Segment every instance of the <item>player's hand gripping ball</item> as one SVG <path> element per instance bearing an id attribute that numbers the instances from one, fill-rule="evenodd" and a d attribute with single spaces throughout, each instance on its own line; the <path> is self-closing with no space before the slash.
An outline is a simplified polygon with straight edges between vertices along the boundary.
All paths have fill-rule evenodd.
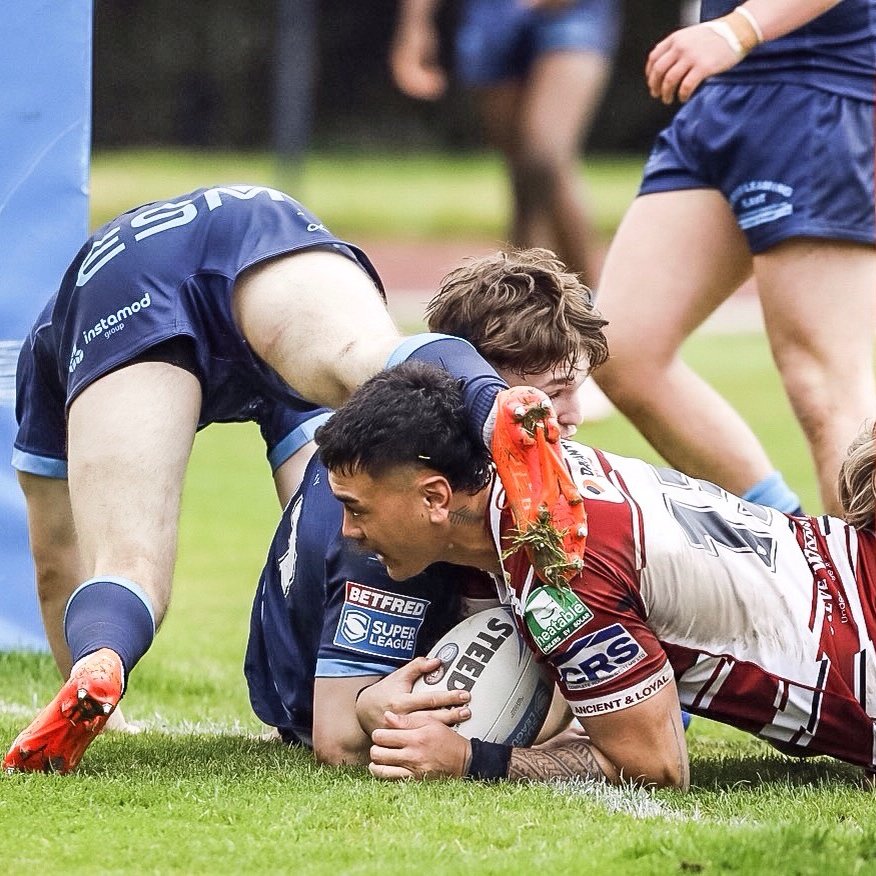
<path id="1" fill-rule="evenodd" d="M 454 727 L 463 737 L 524 747 L 531 745 L 538 735 L 548 713 L 554 685 L 517 632 L 509 608 L 501 606 L 476 613 L 461 622 L 440 639 L 428 655 L 441 659 L 442 666 L 415 682 L 413 692 L 422 692 L 437 687 L 448 690 L 468 690 L 470 695 L 471 718 Z"/>

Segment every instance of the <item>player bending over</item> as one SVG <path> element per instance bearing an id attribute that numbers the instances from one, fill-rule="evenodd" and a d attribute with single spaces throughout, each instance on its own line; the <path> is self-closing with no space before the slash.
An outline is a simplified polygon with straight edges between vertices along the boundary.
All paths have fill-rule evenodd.
<path id="1" fill-rule="evenodd" d="M 150 645 L 169 605 L 182 483 L 196 430 L 214 422 L 255 420 L 261 427 L 282 499 L 293 493 L 302 458 L 284 465 L 311 438 L 318 405 L 340 405 L 354 387 L 385 365 L 413 356 L 442 364 L 466 380 L 466 402 L 475 431 L 483 429 L 502 382 L 467 342 L 436 334 L 402 338 L 385 309 L 380 281 L 364 252 L 332 235 L 315 215 L 285 193 L 259 186 L 229 185 L 198 189 L 170 200 L 139 206 L 104 225 L 84 244 L 23 345 L 17 370 L 17 434 L 13 459 L 26 500 L 41 608 L 53 656 L 66 680 L 58 695 L 16 739 L 3 762 L 6 770 L 72 770 L 120 700 L 131 672 Z"/>
<path id="2" fill-rule="evenodd" d="M 377 558 L 341 536 L 343 506 L 331 495 L 326 469 L 316 457 L 309 464 L 302 485 L 285 510 L 272 543 L 254 602 L 245 669 L 253 710 L 287 742 L 312 745 L 317 759 L 330 763 L 368 763 L 371 741 L 356 717 L 356 699 L 361 690 L 423 653 L 465 613 L 496 603 L 495 587 L 484 573 L 439 563 L 400 583 L 390 578 Z M 447 274 L 427 309 L 429 331 L 456 335 L 470 341 L 508 383 L 538 386 L 552 399 L 561 431 L 571 437 L 582 418 L 578 392 L 590 370 L 602 364 L 607 356 L 602 319 L 593 306 L 588 289 L 548 252 L 538 249 L 497 254 L 471 261 Z M 378 703 L 369 691 L 369 707 L 379 715 L 388 702 L 403 702 L 406 710 L 426 709 L 435 698 L 406 697 L 414 680 L 436 664 L 415 661 L 394 680 L 408 681 L 400 699 L 389 693 Z M 442 705 L 459 706 L 462 701 L 457 694 L 445 694 Z M 455 724 L 461 714 L 445 710 L 440 715 Z"/>
<path id="3" fill-rule="evenodd" d="M 534 407 L 518 388 L 505 392 L 496 428 L 498 444 L 517 449 L 496 471 L 482 445 L 467 436 L 459 391 L 452 379 L 426 364 L 406 363 L 372 378 L 316 434 L 334 494 L 344 505 L 343 532 L 381 559 L 393 579 L 409 578 L 436 561 L 477 567 L 493 575 L 500 598 L 512 606 L 522 636 L 549 669 L 587 735 L 546 750 L 470 742 L 429 716 L 386 713 L 372 735 L 371 772 L 383 778 L 471 775 L 482 778 L 590 777 L 686 788 L 689 762 L 678 707 L 756 734 L 788 754 L 829 755 L 872 770 L 876 763 L 874 720 L 876 716 L 876 663 L 870 642 L 876 630 L 873 436 L 846 461 L 842 476 L 858 528 L 833 517 L 793 517 L 747 502 L 708 482 L 573 442 L 548 445 L 528 417 Z M 586 534 L 574 533 L 582 567 L 554 578 L 535 545 L 519 538 L 530 526 L 525 514 L 512 518 L 502 481 L 525 467 L 541 478 L 541 493 L 559 489 L 554 461 L 575 485 L 568 502 Z M 583 609 L 549 639 L 539 634 L 538 613 L 545 603 L 576 601 Z"/>

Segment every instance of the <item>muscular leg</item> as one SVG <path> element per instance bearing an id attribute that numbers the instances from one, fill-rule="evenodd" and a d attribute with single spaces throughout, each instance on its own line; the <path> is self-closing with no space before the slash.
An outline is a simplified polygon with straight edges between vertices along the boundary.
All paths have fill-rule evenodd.
<path id="1" fill-rule="evenodd" d="M 62 620 L 67 601 L 77 585 L 88 577 L 81 563 L 73 522 L 67 481 L 19 472 L 18 479 L 25 497 L 28 517 L 28 529 L 35 568 L 38 596 L 48 643 L 62 677 L 67 679 L 72 665 L 69 648 L 64 635 Z M 115 708 L 107 723 L 107 729 L 133 732 L 138 728 L 127 723 L 120 708 Z"/>
<path id="2" fill-rule="evenodd" d="M 237 324 L 257 354 L 275 370 L 303 397 L 318 404 L 335 407 L 343 403 L 354 388 L 382 368 L 401 337 L 370 278 L 349 258 L 329 251 L 313 250 L 281 257 L 248 271 L 237 284 L 234 296 L 234 311 Z"/>
<path id="3" fill-rule="evenodd" d="M 68 421 L 68 462 L 70 499 L 84 571 L 88 577 L 117 576 L 136 582 L 149 596 L 157 625 L 167 609 L 176 554 L 178 518 L 183 480 L 195 433 L 201 401 L 201 385 L 191 373 L 163 362 L 141 362 L 111 373 L 89 386 L 71 404 Z"/>
<path id="4" fill-rule="evenodd" d="M 793 239 L 755 257 L 754 262 L 769 340 L 790 401 L 808 441 L 816 470 L 824 511 L 837 515 L 842 514 L 837 495 L 837 475 L 846 451 L 866 419 L 873 417 L 876 406 L 873 366 L 874 306 L 876 299 L 876 252 L 872 247 L 837 241 Z"/>
<path id="5" fill-rule="evenodd" d="M 48 642 L 56 663 L 63 677 L 67 677 L 71 667 L 69 650 L 63 633 L 62 618 L 68 600 L 76 586 L 88 577 L 81 562 L 74 528 L 67 481 L 19 472 L 18 478 L 26 500 L 29 538 L 35 566 L 37 591 Z"/>
<path id="6" fill-rule="evenodd" d="M 670 464 L 691 475 L 709 479 L 740 495 L 774 470 L 758 440 L 732 407 L 679 359 L 681 342 L 750 274 L 751 259 L 746 242 L 726 202 L 717 191 L 704 189 L 651 194 L 637 198 L 626 214 L 608 252 L 598 292 L 598 306 L 609 322 L 606 332 L 612 357 L 594 376 L 608 396 Z"/>
<path id="7" fill-rule="evenodd" d="M 69 679 L 55 697 L 15 739 L 2 764 L 7 770 L 73 770 L 90 742 L 102 730 L 123 692 L 126 675 L 150 646 L 155 629 L 166 611 L 176 551 L 178 514 L 184 472 L 189 457 L 201 403 L 201 384 L 189 372 L 163 362 L 139 362 L 98 379 L 73 401 L 68 414 L 69 509 L 60 510 L 60 532 L 69 534 L 69 517 L 74 522 L 81 574 L 90 576 L 67 601 L 64 616 L 59 591 L 70 586 L 71 575 L 65 572 L 57 580 L 53 600 L 44 600 L 43 613 L 56 641 L 62 625 L 74 665 Z M 33 488 L 28 497 L 44 501 Z M 46 529 L 37 536 L 38 545 L 47 534 Z"/>

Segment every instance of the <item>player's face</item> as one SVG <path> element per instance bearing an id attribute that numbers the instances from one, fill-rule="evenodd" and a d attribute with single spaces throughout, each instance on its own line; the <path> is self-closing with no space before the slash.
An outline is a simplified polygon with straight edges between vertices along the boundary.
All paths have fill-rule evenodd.
<path id="1" fill-rule="evenodd" d="M 417 470 L 407 467 L 400 467 L 387 474 L 374 478 L 363 472 L 350 475 L 329 471 L 329 484 L 335 496 L 344 506 L 343 534 L 374 555 L 385 566 L 390 577 L 395 580 L 403 580 L 416 574 L 438 559 L 436 534 L 430 522 L 429 509 L 417 487 Z"/>
<path id="2" fill-rule="evenodd" d="M 571 379 L 567 379 L 567 368 L 556 369 L 535 374 L 517 373 L 507 370 L 497 369 L 500 376 L 511 386 L 532 386 L 545 392 L 552 401 L 561 429 L 561 437 L 568 438 L 573 436 L 583 421 L 584 415 L 581 400 L 581 388 L 587 376 L 586 368 L 576 369 Z"/>

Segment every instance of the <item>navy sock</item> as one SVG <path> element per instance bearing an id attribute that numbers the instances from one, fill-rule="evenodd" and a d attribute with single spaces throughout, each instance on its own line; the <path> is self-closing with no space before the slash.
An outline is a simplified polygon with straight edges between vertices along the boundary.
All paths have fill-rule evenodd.
<path id="1" fill-rule="evenodd" d="M 766 505 L 788 514 L 797 515 L 802 514 L 801 504 L 799 498 L 784 481 L 783 477 L 779 471 L 774 471 L 750 488 L 742 495 L 743 499 L 757 504 Z"/>
<path id="2" fill-rule="evenodd" d="M 424 333 L 406 338 L 393 352 L 387 362 L 387 367 L 412 359 L 427 362 L 438 365 L 462 381 L 463 402 L 471 417 L 472 425 L 479 437 L 483 437 L 484 429 L 498 393 L 507 388 L 507 384 L 497 375 L 495 371 L 468 341 L 453 336 L 434 333 Z"/>
<path id="3" fill-rule="evenodd" d="M 81 658 L 102 648 L 110 648 L 120 656 L 126 677 L 149 648 L 155 635 L 155 623 L 150 600 L 144 590 L 134 582 L 123 578 L 109 576 L 87 580 L 75 590 L 67 604 L 64 620 L 64 631 L 74 664 Z"/>

